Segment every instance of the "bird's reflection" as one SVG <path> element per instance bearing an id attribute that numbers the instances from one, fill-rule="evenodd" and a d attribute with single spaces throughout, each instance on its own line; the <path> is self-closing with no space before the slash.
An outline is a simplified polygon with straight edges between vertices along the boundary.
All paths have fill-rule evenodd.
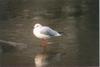
<path id="1" fill-rule="evenodd" d="M 35 66 L 38 67 L 46 67 L 48 64 L 48 60 L 47 62 L 48 55 L 46 51 L 44 50 L 46 49 L 41 49 L 43 50 L 39 50 L 41 51 L 37 53 L 34 59 L 35 63 Z"/>
<path id="2" fill-rule="evenodd" d="M 54 52 L 53 50 L 49 50 L 46 48 L 40 48 L 42 49 L 38 51 L 40 52 L 37 52 L 34 59 L 35 63 L 35 66 L 38 67 L 51 67 L 49 66 L 54 65 L 57 64 L 55 65 L 59 64 L 60 60 L 61 60 L 62 54 L 59 52 Z"/>
<path id="3" fill-rule="evenodd" d="M 56 42 L 56 39 L 51 39 L 53 40 L 49 40 L 47 45 L 49 45 L 45 48 L 39 47 L 41 48 L 37 50 L 35 56 L 34 60 L 35 64 L 36 67 L 50 67 L 52 65 L 58 65 L 61 59 L 62 55 L 62 53 L 60 51 L 60 46 L 59 42 Z"/>

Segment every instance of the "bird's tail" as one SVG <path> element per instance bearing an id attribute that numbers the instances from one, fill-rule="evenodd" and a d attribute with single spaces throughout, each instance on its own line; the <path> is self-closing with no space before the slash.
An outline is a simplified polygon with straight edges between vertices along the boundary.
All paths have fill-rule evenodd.
<path id="1" fill-rule="evenodd" d="M 65 33 L 63 32 L 57 32 L 62 35 Z"/>
<path id="2" fill-rule="evenodd" d="M 58 32 L 56 36 L 61 36 L 63 35 L 59 33 Z"/>

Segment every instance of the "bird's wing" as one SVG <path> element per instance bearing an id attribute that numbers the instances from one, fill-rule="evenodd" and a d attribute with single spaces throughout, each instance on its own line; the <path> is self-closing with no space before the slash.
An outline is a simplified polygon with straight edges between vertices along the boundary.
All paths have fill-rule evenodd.
<path id="1" fill-rule="evenodd" d="M 58 34 L 57 32 L 48 27 L 43 27 L 40 32 L 42 34 L 44 34 L 50 36 L 54 36 Z"/>

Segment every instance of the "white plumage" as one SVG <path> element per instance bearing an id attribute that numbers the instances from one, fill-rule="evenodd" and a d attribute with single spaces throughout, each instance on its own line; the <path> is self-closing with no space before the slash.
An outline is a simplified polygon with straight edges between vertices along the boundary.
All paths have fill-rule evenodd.
<path id="1" fill-rule="evenodd" d="M 56 36 L 61 36 L 61 34 L 60 34 L 56 31 L 47 26 L 44 26 L 38 23 L 34 25 L 34 27 L 33 32 L 36 37 L 42 39 L 46 39 Z"/>

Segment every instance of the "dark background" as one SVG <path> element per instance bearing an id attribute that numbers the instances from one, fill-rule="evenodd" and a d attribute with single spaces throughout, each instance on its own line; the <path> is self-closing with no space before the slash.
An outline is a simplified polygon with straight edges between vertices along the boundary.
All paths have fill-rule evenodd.
<path id="1" fill-rule="evenodd" d="M 34 64 L 34 59 L 38 54 L 39 53 L 45 56 L 46 53 L 50 59 L 45 59 L 51 64 L 47 66 L 54 67 L 66 67 L 74 66 L 78 67 L 82 66 L 86 67 L 90 66 L 98 66 L 99 62 L 99 17 L 98 0 L 0 0 L 0 59 L 1 67 L 16 67 L 14 66 L 23 67 L 34 67 L 35 63 Z M 44 25 L 47 25 L 56 30 L 64 32 L 64 35 L 60 38 L 51 39 L 50 41 L 54 41 L 54 44 L 49 46 L 47 49 L 47 51 L 43 51 L 43 53 L 39 52 L 41 51 L 40 43 L 39 39 L 38 39 L 32 34 L 32 30 L 35 23 L 40 23 Z M 58 60 L 57 57 L 60 58 L 58 62 L 57 60 Z M 60 55 L 59 57 L 57 56 Z"/>

